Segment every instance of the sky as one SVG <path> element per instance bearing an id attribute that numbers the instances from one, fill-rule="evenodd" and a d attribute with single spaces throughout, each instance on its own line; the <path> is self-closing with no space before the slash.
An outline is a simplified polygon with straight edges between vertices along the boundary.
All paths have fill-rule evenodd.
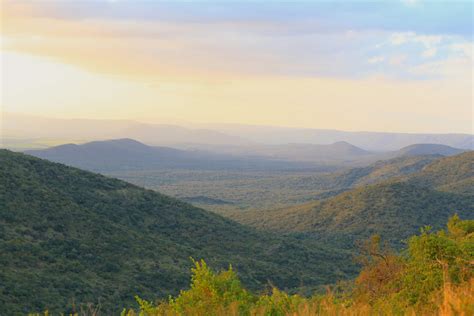
<path id="1" fill-rule="evenodd" d="M 473 133 L 473 3 L 469 1 L 390 0 L 384 1 L 250 1 L 56 0 L 0 0 L 1 20 L 0 38 L 1 106 L 3 111 L 62 118 L 130 119 L 161 122 L 230 123 L 348 130 L 439 133 Z"/>

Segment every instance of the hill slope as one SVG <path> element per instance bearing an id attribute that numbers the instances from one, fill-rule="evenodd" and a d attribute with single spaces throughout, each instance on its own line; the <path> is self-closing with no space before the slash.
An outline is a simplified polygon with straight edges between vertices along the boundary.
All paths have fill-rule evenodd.
<path id="1" fill-rule="evenodd" d="M 7 314 L 41 311 L 47 307 L 53 312 L 64 309 L 72 299 L 82 302 L 101 300 L 106 315 L 111 313 L 110 307 L 118 308 L 133 301 L 132 293 L 148 298 L 176 292 L 188 282 L 189 257 L 204 258 L 218 267 L 234 264 L 245 283 L 252 288 L 261 289 L 270 281 L 281 288 L 295 289 L 303 284 L 312 287 L 333 281 L 353 271 L 352 267 L 343 262 L 348 259 L 345 253 L 325 248 L 314 242 L 306 244 L 290 238 L 282 238 L 256 231 L 219 216 L 166 196 L 117 180 L 21 154 L 0 150 L 0 263 L 0 305 Z"/>
<path id="2" fill-rule="evenodd" d="M 450 156 L 460 154 L 466 150 L 451 147 L 446 145 L 438 144 L 413 144 L 415 145 L 406 146 L 395 152 L 395 156 L 408 156 L 431 155 L 435 155 Z"/>
<path id="3" fill-rule="evenodd" d="M 412 157 L 408 156 L 404 156 L 391 159 L 378 161 L 365 167 L 352 168 L 347 170 L 330 174 L 334 186 L 338 189 L 345 189 L 362 185 L 377 183 L 393 178 L 405 176 L 423 170 L 421 168 L 442 157 L 438 155 L 425 155 L 421 156 L 416 156 Z"/>
<path id="4" fill-rule="evenodd" d="M 281 232 L 294 232 L 310 234 L 326 240 L 339 240 L 346 245 L 351 245 L 355 239 L 361 239 L 375 233 L 380 233 L 395 244 L 415 233 L 425 225 L 432 225 L 436 228 L 441 227 L 448 217 L 456 212 L 461 216 L 468 218 L 473 218 L 474 202 L 474 193 L 472 163 L 474 159 L 474 152 L 469 152 L 457 156 L 439 159 L 426 166 L 420 171 L 397 180 L 390 180 L 377 184 L 359 187 L 325 200 L 289 208 L 272 211 L 235 213 L 232 217 L 240 222 L 264 229 L 273 230 Z"/>
<path id="5" fill-rule="evenodd" d="M 437 144 L 418 144 L 405 147 L 395 151 L 368 151 L 344 141 L 340 141 L 331 144 L 291 143 L 274 145 L 256 144 L 244 146 L 220 145 L 198 145 L 194 144 L 182 146 L 185 149 L 201 150 L 205 149 L 209 152 L 231 155 L 238 157 L 256 157 L 279 160 L 288 162 L 313 163 L 321 165 L 345 167 L 357 167 L 366 166 L 384 160 L 422 156 L 449 156 L 458 154 L 464 152 L 465 150 Z"/>
<path id="6" fill-rule="evenodd" d="M 175 125 L 147 124 L 133 121 L 119 120 L 56 119 L 32 116 L 15 113 L 3 112 L 3 137 L 7 140 L 6 144 L 13 147 L 29 148 L 17 138 L 28 139 L 36 146 L 41 145 L 41 139 L 51 139 L 62 140 L 62 143 L 74 140 L 96 140 L 98 134 L 102 138 L 117 138 L 130 137 L 149 144 L 174 147 L 179 144 L 241 145 L 245 146 L 253 144 L 282 145 L 294 143 L 319 144 L 329 144 L 343 141 L 364 149 L 374 151 L 392 151 L 409 145 L 422 143 L 441 144 L 470 150 L 474 149 L 474 136 L 470 134 L 421 134 L 370 132 L 353 132 L 333 130 L 288 128 L 284 127 L 256 126 L 229 124 L 219 125 L 203 125 L 198 128 L 188 128 Z"/>
<path id="7" fill-rule="evenodd" d="M 470 151 L 456 156 L 443 158 L 432 163 L 426 166 L 419 172 L 414 174 L 407 178 L 407 181 L 418 186 L 429 187 L 434 187 L 439 190 L 457 193 L 470 194 L 474 194 L 474 151 Z"/>
<path id="8" fill-rule="evenodd" d="M 261 156 L 269 157 L 293 161 L 317 161 L 329 163 L 350 161 L 370 156 L 372 153 L 350 144 L 346 142 L 334 142 L 336 143 L 326 145 L 304 144 L 291 144 L 267 146 L 256 146 L 252 148 L 248 148 L 248 151 Z"/>
<path id="9" fill-rule="evenodd" d="M 81 145 L 71 144 L 62 145 L 40 150 L 30 150 L 24 152 L 30 155 L 84 169 L 99 172 L 106 172 L 122 170 L 188 169 L 201 169 L 205 170 L 224 169 L 258 169 L 287 168 L 306 168 L 306 165 L 278 161 L 261 157 L 235 157 L 231 155 L 214 153 L 198 150 L 183 150 L 167 147 L 161 147 L 149 146 L 132 139 L 115 139 L 111 140 L 89 142 Z"/>

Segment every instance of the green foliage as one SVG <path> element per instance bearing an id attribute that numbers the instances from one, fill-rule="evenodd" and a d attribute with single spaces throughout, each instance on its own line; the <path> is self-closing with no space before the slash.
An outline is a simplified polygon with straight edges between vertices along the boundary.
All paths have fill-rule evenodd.
<path id="1" fill-rule="evenodd" d="M 472 263 L 474 259 L 474 240 L 471 229 L 474 221 L 470 220 L 461 221 L 457 214 L 448 221 L 448 229 L 435 232 L 429 227 L 423 228 L 419 236 L 412 236 L 408 242 L 408 247 L 399 256 L 386 250 L 382 250 L 378 244 L 370 243 L 369 259 L 356 280 L 356 299 L 368 301 L 373 305 L 383 305 L 389 302 L 395 307 L 411 306 L 424 309 L 435 303 L 440 304 L 438 294 L 449 286 L 458 287 L 462 285 L 469 288 L 474 276 L 472 268 Z"/>
<path id="2" fill-rule="evenodd" d="M 175 298 L 170 297 L 169 301 L 160 303 L 156 306 L 137 297 L 137 302 L 139 306 L 140 315 L 204 315 L 209 316 L 216 315 L 254 315 L 256 311 L 262 312 L 266 315 L 286 315 L 291 312 L 296 310 L 307 301 L 300 295 L 290 295 L 275 288 L 272 289 L 272 293 L 268 295 L 256 296 L 241 287 L 241 283 L 231 266 L 226 270 L 216 273 L 210 270 L 204 260 L 198 261 L 193 260 L 195 267 L 191 269 L 192 273 L 191 284 L 190 289 L 181 291 L 179 295 Z M 130 312 L 125 312 L 124 315 L 130 315 Z"/>
<path id="3" fill-rule="evenodd" d="M 474 151 L 470 151 L 458 155 L 437 160 L 426 166 L 419 172 L 409 177 L 407 181 L 418 186 L 427 187 L 435 187 L 443 191 L 467 194 L 473 194 L 474 185 L 473 181 L 474 177 L 474 170 L 472 166 L 474 159 Z"/>
<path id="4" fill-rule="evenodd" d="M 173 196 L 210 210 L 239 219 L 238 215 L 244 210 L 261 210 L 288 207 L 314 200 L 330 197 L 357 186 L 377 183 L 394 177 L 398 177 L 419 171 L 425 166 L 439 157 L 435 156 L 420 156 L 418 157 L 403 157 L 377 162 L 368 166 L 338 171 L 334 167 L 321 170 L 274 170 L 270 171 L 220 170 L 202 170 L 194 168 L 190 170 L 181 169 L 151 170 L 130 170 L 126 171 L 114 170 L 101 170 L 111 176 Z"/>
<path id="5" fill-rule="evenodd" d="M 403 254 L 396 254 L 387 245 L 383 245 L 379 236 L 374 236 L 360 245 L 363 268 L 352 286 L 342 288 L 342 292 L 329 291 L 326 295 L 315 295 L 311 297 L 303 297 L 299 295 L 290 295 L 273 287 L 271 293 L 254 296 L 242 288 L 235 272 L 230 268 L 217 274 L 211 271 L 204 261 L 196 262 L 192 271 L 191 288 L 180 293 L 176 298 L 170 298 L 168 302 L 161 302 L 154 306 L 137 298 L 140 308 L 140 315 L 148 316 L 161 315 L 293 315 L 471 315 L 474 311 L 474 277 L 471 265 L 474 258 L 474 252 L 467 250 L 466 245 L 472 246 L 474 242 L 471 229 L 474 221 L 462 221 L 455 215 L 449 222 L 447 231 L 432 232 L 428 229 L 424 229 L 421 235 L 411 237 L 407 248 Z M 127 316 L 135 315 L 133 310 L 129 310 Z"/>
<path id="6" fill-rule="evenodd" d="M 187 315 L 190 312 L 205 315 L 213 315 L 213 313 L 220 305 L 224 308 L 228 308 L 230 304 L 234 303 L 234 307 L 240 312 L 244 312 L 245 308 L 252 302 L 253 298 L 251 294 L 242 288 L 241 283 L 231 265 L 228 270 L 216 274 L 211 271 L 203 260 L 200 261 L 194 261 L 195 266 L 192 270 L 192 275 L 191 286 L 189 290 L 181 291 L 180 295 L 175 299 L 171 298 L 169 304 L 171 308 L 179 314 Z"/>
<path id="7" fill-rule="evenodd" d="M 310 290 L 356 273 L 355 265 L 347 265 L 350 253 L 327 247 L 318 242 L 258 232 L 217 215 L 161 194 L 134 186 L 125 182 L 0 149 L 0 304 L 5 314 L 18 314 L 49 309 L 53 313 L 60 311 L 71 313 L 79 308 L 73 302 L 98 303 L 104 313 L 111 314 L 120 310 L 120 306 L 132 304 L 134 293 L 145 299 L 175 295 L 186 286 L 190 267 L 189 257 L 204 258 L 216 268 L 224 268 L 233 262 L 245 287 L 254 290 L 264 289 L 269 282 L 289 291 Z"/>
<path id="8" fill-rule="evenodd" d="M 302 233 L 306 236 L 312 236 L 338 246 L 353 247 L 354 241 L 366 238 L 373 234 L 380 234 L 393 245 L 400 248 L 408 237 L 418 232 L 421 227 L 429 224 L 439 230 L 449 218 L 456 212 L 463 217 L 471 216 L 474 209 L 474 186 L 462 187 L 474 179 L 472 164 L 474 157 L 474 152 L 469 152 L 457 156 L 440 159 L 426 166 L 420 171 L 404 178 L 388 180 L 384 182 L 356 188 L 327 199 L 297 206 L 267 211 L 260 211 L 242 212 L 232 217 L 243 223 L 262 229 L 281 232 Z M 460 188 L 460 193 L 452 189 Z"/>
<path id="9" fill-rule="evenodd" d="M 264 311 L 265 315 L 287 315 L 293 312 L 298 310 L 300 306 L 306 303 L 307 299 L 299 295 L 290 295 L 284 292 L 277 289 L 273 287 L 271 295 L 261 295 L 255 305 L 255 309 L 258 310 Z"/>
<path id="10" fill-rule="evenodd" d="M 474 258 L 474 235 L 472 234 L 473 220 L 461 221 L 456 214 L 448 221 L 448 230 L 433 233 L 429 227 L 423 230 L 421 235 L 410 238 L 408 245 L 408 256 L 407 267 L 402 278 L 403 290 L 399 293 L 412 303 L 426 303 L 429 299 L 430 294 L 437 289 L 447 280 L 459 284 L 473 277 L 472 262 Z"/>

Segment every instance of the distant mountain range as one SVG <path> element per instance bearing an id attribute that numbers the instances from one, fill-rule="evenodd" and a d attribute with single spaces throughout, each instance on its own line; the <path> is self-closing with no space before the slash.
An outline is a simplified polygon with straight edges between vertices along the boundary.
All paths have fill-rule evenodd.
<path id="1" fill-rule="evenodd" d="M 16 148 L 29 145 L 23 141 L 27 140 L 32 144 L 36 144 L 40 146 L 53 140 L 64 143 L 73 140 L 87 141 L 105 139 L 132 138 L 148 144 L 165 146 L 173 144 L 193 143 L 214 144 L 232 144 L 239 145 L 251 143 L 236 136 L 229 135 L 213 130 L 197 128 L 187 128 L 176 125 L 160 124 L 150 124 L 127 120 L 102 120 L 80 119 L 56 119 L 9 113 L 3 113 L 2 130 L 5 145 L 15 146 Z"/>
<path id="2" fill-rule="evenodd" d="M 354 168 L 338 172 L 332 173 L 327 175 L 328 179 L 326 183 L 330 183 L 333 187 L 333 189 L 348 189 L 363 185 L 378 183 L 389 179 L 398 178 L 421 171 L 424 167 L 439 159 L 444 156 L 434 154 L 429 155 L 411 156 L 401 156 L 386 160 L 381 160 L 367 166 Z"/>
<path id="3" fill-rule="evenodd" d="M 474 149 L 474 136 L 470 134 L 425 134 L 403 133 L 361 132 L 352 132 L 333 130 L 291 128 L 278 127 L 233 125 L 197 125 L 188 124 L 184 127 L 180 125 L 158 124 L 150 124 L 126 120 L 53 119 L 10 113 L 3 113 L 2 128 L 4 147 L 19 149 L 35 148 L 37 149 L 47 147 L 52 141 L 56 144 L 79 140 L 83 142 L 102 139 L 132 138 L 151 145 L 168 146 L 174 147 L 191 145 L 238 146 L 303 144 L 326 145 L 344 141 L 368 151 L 392 151 L 414 144 L 439 144 L 469 150 Z"/>
<path id="4" fill-rule="evenodd" d="M 343 141 L 327 145 L 301 144 L 269 145 L 228 146 L 212 145 L 190 145 L 183 147 L 189 150 L 205 150 L 216 153 L 229 154 L 236 156 L 252 156 L 297 162 L 309 162 L 330 165 L 346 165 L 350 166 L 361 165 L 365 165 L 380 160 L 384 160 L 399 157 L 404 157 L 424 155 L 437 155 L 446 156 L 455 155 L 465 151 L 464 149 L 454 148 L 446 145 L 432 144 L 414 144 L 397 150 L 385 152 L 372 151 L 368 151 Z"/>
<path id="5" fill-rule="evenodd" d="M 436 144 L 415 144 L 413 145 L 407 146 L 399 150 L 392 153 L 391 154 L 396 157 L 409 156 L 432 155 L 436 155 L 449 156 L 456 155 L 461 153 L 465 150 L 444 145 Z"/>
<path id="6" fill-rule="evenodd" d="M 436 134 L 373 132 L 360 131 L 354 132 L 336 130 L 320 129 L 276 127 L 268 126 L 259 126 L 228 124 L 213 125 L 205 125 L 206 128 L 218 131 L 225 134 L 238 136 L 249 141 L 260 144 L 279 145 L 291 143 L 326 144 L 330 144 L 341 141 L 347 142 L 355 146 L 371 151 L 393 151 L 403 147 L 415 144 L 440 144 L 463 149 L 474 150 L 474 135 L 470 134 Z"/>
<path id="7" fill-rule="evenodd" d="M 214 146 L 210 145 L 206 146 L 200 145 L 194 146 L 190 144 L 187 148 L 191 149 L 204 148 L 210 152 L 230 154 L 237 156 L 254 156 L 270 158 L 289 161 L 310 162 L 316 162 L 335 163 L 348 162 L 367 157 L 373 156 L 373 153 L 362 149 L 342 141 L 326 145 L 304 144 L 265 145 L 229 146 Z"/>
<path id="8" fill-rule="evenodd" d="M 474 152 L 471 151 L 451 157 L 441 158 L 428 163 L 420 159 L 422 166 L 419 171 L 382 181 L 375 184 L 363 185 L 371 182 L 363 179 L 370 179 L 374 169 L 359 173 L 353 172 L 353 181 L 362 184 L 350 190 L 330 198 L 293 207 L 267 211 L 236 212 L 232 217 L 240 222 L 262 229 L 288 233 L 300 233 L 326 240 L 339 241 L 347 247 L 352 247 L 355 240 L 365 238 L 372 234 L 378 233 L 393 243 L 399 245 L 404 238 L 416 233 L 425 225 L 432 225 L 439 228 L 444 224 L 449 216 L 458 213 L 461 217 L 472 218 L 474 213 Z"/>
<path id="9" fill-rule="evenodd" d="M 316 164 L 305 164 L 291 163 L 263 157 L 246 157 L 195 150 L 183 150 L 166 147 L 149 146 L 131 139 L 114 139 L 116 140 L 96 141 L 78 145 L 74 144 L 61 145 L 41 150 L 29 150 L 24 152 L 30 155 L 84 169 L 94 171 L 139 170 L 168 169 L 201 169 L 205 170 L 226 169 L 261 169 L 265 170 L 275 168 L 279 169 L 290 168 L 301 168 L 316 167 Z"/>
<path id="10" fill-rule="evenodd" d="M 13 315 L 34 311 L 64 312 L 72 302 L 100 302 L 102 314 L 117 315 L 123 306 L 132 306 L 135 294 L 148 300 L 175 294 L 189 282 L 190 258 L 204 259 L 215 268 L 226 268 L 231 262 L 247 287 L 262 290 L 269 284 L 288 290 L 309 289 L 352 275 L 356 268 L 347 262 L 349 254 L 311 240 L 304 241 L 261 232 L 153 191 L 143 189 L 125 182 L 6 150 L 0 150 L 0 280 L 0 303 L 2 314 Z M 135 144 L 135 150 L 143 150 L 140 144 Z"/>
<path id="11" fill-rule="evenodd" d="M 161 147 L 149 146 L 131 139 L 115 139 L 117 140 L 95 141 L 79 145 L 73 144 L 67 144 L 40 150 L 30 150 L 24 152 L 34 156 L 56 162 L 60 162 L 72 166 L 94 171 L 135 170 L 170 169 L 176 168 L 187 169 L 257 169 L 261 170 L 276 169 L 294 169 L 315 168 L 331 170 L 337 167 L 348 165 L 364 165 L 378 160 L 419 155 L 452 155 L 464 151 L 443 145 L 434 145 L 426 144 L 412 145 L 394 152 L 380 153 L 369 152 L 345 142 L 339 142 L 329 145 L 294 144 L 266 146 L 238 147 L 229 150 L 211 151 L 207 148 L 203 149 L 178 149 L 167 147 Z"/>

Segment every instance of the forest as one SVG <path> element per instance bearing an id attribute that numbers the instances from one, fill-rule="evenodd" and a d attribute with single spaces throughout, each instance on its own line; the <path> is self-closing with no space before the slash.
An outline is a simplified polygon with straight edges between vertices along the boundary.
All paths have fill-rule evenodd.
<path id="1" fill-rule="evenodd" d="M 190 286 L 165 300 L 147 301 L 135 295 L 137 307 L 126 307 L 121 311 L 121 316 L 196 315 L 349 315 L 472 315 L 474 311 L 474 220 L 461 220 L 456 214 L 448 221 L 446 230 L 434 231 L 428 226 L 422 229 L 420 233 L 409 238 L 406 248 L 399 252 L 394 251 L 377 234 L 359 244 L 359 254 L 356 259 L 362 267 L 360 272 L 353 281 L 342 281 L 326 288 L 326 292 L 305 296 L 298 294 L 289 294 L 269 284 L 265 290 L 259 293 L 252 292 L 244 288 L 239 278 L 239 273 L 231 266 L 224 270 L 214 271 L 202 260 L 194 260 Z M 69 313 L 73 315 L 100 315 L 100 305 L 78 305 Z M 44 314 L 29 314 L 36 316 Z"/>
<path id="2" fill-rule="evenodd" d="M 0 316 L 470 316 L 474 316 L 474 241 L 473 24 L 474 1 L 418 0 L 178 0 L 0 0 Z"/>

